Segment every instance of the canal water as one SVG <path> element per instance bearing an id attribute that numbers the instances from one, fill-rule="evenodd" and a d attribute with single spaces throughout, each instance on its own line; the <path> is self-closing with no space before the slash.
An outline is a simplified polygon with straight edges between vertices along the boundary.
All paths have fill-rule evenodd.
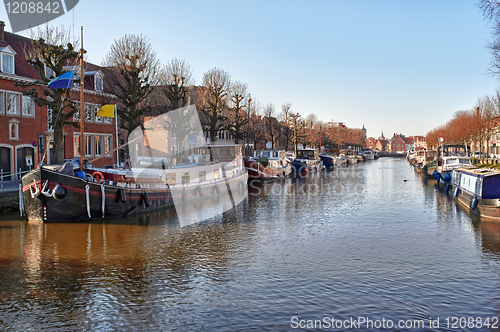
<path id="1" fill-rule="evenodd" d="M 0 221 L 0 331 L 292 331 L 296 330 L 407 331 L 489 331 L 500 327 L 500 224 L 476 219 L 434 188 L 433 181 L 424 182 L 403 158 L 382 158 L 326 173 L 259 186 L 250 186 L 248 196 L 237 208 L 193 225 L 181 227 L 171 212 L 165 211 L 141 218 L 116 221 L 112 223 L 45 224 L 35 226 L 11 217 Z"/>

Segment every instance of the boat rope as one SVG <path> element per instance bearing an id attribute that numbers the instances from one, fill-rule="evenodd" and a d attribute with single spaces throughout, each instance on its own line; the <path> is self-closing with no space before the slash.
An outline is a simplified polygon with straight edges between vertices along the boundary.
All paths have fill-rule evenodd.
<path id="1" fill-rule="evenodd" d="M 32 186 L 30 186 L 30 191 L 32 199 L 33 198 L 38 197 L 38 196 L 40 192 L 40 190 L 36 182 L 36 180 L 33 180 L 34 185 L 35 189 L 35 193 L 34 191 L 33 193 Z"/>
<path id="2" fill-rule="evenodd" d="M 90 217 L 91 219 L 90 206 L 89 189 L 89 185 L 87 183 L 85 187 L 86 193 L 86 206 L 89 219 Z"/>
<path id="3" fill-rule="evenodd" d="M 102 201 L 102 218 L 104 218 L 105 214 L 105 189 L 104 184 L 101 184 Z"/>

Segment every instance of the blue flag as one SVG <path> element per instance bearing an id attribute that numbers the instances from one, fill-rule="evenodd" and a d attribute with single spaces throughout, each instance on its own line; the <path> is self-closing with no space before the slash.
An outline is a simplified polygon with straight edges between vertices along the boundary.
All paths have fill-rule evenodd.
<path id="1" fill-rule="evenodd" d="M 71 70 L 55 78 L 48 83 L 49 87 L 53 90 L 58 89 L 65 89 L 72 88 L 73 86 L 74 70 Z"/>

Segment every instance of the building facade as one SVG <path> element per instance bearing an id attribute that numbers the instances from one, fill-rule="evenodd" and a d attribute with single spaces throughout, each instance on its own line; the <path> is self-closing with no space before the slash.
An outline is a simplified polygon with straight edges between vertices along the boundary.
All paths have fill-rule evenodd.
<path id="1" fill-rule="evenodd" d="M 51 148 L 53 148 L 53 129 L 52 124 L 54 112 L 46 106 L 38 106 L 31 97 L 23 94 L 29 89 L 19 85 L 30 83 L 41 80 L 41 76 L 34 67 L 26 59 L 27 50 L 33 47 L 30 39 L 4 31 L 4 23 L 0 21 L 0 174 L 4 180 L 16 180 L 25 172 L 43 162 L 47 164 L 51 163 Z M 84 136 L 85 150 L 85 158 L 90 159 L 103 157 L 93 163 L 98 166 L 113 165 L 117 158 L 110 153 L 115 145 L 116 129 L 115 118 L 101 118 L 96 115 L 98 109 L 105 103 L 114 103 L 113 97 L 104 91 L 103 73 L 90 64 L 85 66 L 85 132 Z M 64 157 L 69 159 L 79 157 L 80 132 L 78 128 L 68 125 L 64 129 Z M 72 100 L 79 101 L 79 89 L 74 88 L 70 94 Z M 36 89 L 42 94 L 43 86 L 35 85 Z M 75 119 L 80 116 L 76 113 Z"/>

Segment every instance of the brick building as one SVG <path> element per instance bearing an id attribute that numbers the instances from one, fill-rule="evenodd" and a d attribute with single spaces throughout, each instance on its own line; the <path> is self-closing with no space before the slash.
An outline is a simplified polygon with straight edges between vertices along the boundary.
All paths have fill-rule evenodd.
<path id="1" fill-rule="evenodd" d="M 39 73 L 25 58 L 26 50 L 33 47 L 30 39 L 4 31 L 4 23 L 0 21 L 0 171 L 4 176 L 4 180 L 14 179 L 19 176 L 15 173 L 26 171 L 40 163 L 46 150 L 45 163 L 50 164 L 51 155 L 50 149 L 53 145 L 52 111 L 45 106 L 37 106 L 30 96 L 24 96 L 23 92 L 29 90 L 14 84 L 23 84 L 41 80 Z M 105 92 L 104 76 L 102 68 L 86 63 L 85 68 L 85 148 L 85 158 L 92 159 L 99 156 L 104 157 L 93 164 L 100 166 L 116 164 L 116 158 L 113 154 L 109 153 L 115 145 L 116 130 L 114 118 L 98 118 L 96 114 L 101 105 L 107 103 L 115 103 L 113 96 Z M 67 125 L 64 129 L 64 144 L 65 158 L 79 157 L 79 149 L 80 137 L 79 128 Z M 71 99 L 79 102 L 79 87 L 71 90 Z M 39 85 L 37 89 L 41 92 L 43 87 Z"/>

